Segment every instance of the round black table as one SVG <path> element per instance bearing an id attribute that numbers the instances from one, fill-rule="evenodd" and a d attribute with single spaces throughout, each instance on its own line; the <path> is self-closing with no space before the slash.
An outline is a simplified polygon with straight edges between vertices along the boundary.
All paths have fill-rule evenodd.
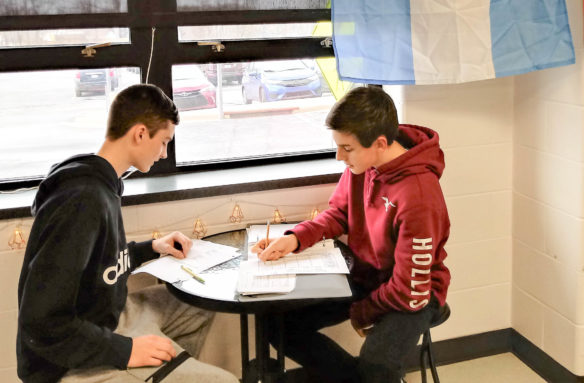
<path id="1" fill-rule="evenodd" d="M 270 359 L 269 352 L 269 343 L 267 335 L 268 317 L 282 324 L 283 312 L 311 305 L 316 305 L 325 301 L 343 301 L 352 299 L 346 275 L 332 274 L 320 274 L 318 275 L 297 275 L 296 289 L 291 293 L 282 295 L 260 296 L 256 298 L 242 297 L 234 290 L 232 297 L 214 297 L 209 294 L 201 297 L 183 289 L 178 285 L 167 283 L 167 287 L 171 293 L 181 300 L 192 305 L 217 312 L 232 313 L 240 314 L 241 347 L 242 361 L 242 383 L 260 382 L 265 383 L 282 381 L 285 373 L 283 346 L 283 326 L 280 324 L 280 345 L 277 360 Z M 207 271 L 217 273 L 238 269 L 240 261 L 247 259 L 247 231 L 243 229 L 210 236 L 203 239 L 216 243 L 234 247 L 239 249 L 242 255 Z M 248 323 L 248 315 L 254 315 L 255 321 L 255 332 L 256 356 L 255 360 L 249 360 Z M 341 250 L 350 267 L 352 258 L 349 251 L 341 245 Z M 326 286 L 325 291 L 317 287 Z"/>

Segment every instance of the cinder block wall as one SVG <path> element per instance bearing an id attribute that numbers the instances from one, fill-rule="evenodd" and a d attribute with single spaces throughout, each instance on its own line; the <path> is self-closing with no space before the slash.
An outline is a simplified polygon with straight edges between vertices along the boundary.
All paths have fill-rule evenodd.
<path id="1" fill-rule="evenodd" d="M 446 265 L 451 269 L 452 279 L 448 300 L 452 310 L 451 319 L 433 331 L 433 338 L 437 340 L 457 337 L 511 327 L 511 188 L 513 112 L 513 78 L 492 80 L 455 85 L 411 86 L 403 88 L 404 122 L 427 126 L 437 131 L 445 154 L 446 166 L 441 183 L 451 218 L 451 235 L 446 247 L 448 254 Z"/>
<path id="2" fill-rule="evenodd" d="M 584 112 L 583 1 L 567 0 L 572 35 L 576 51 L 576 65 L 530 73 L 515 78 L 514 105 L 513 218 L 513 254 L 512 325 L 516 330 L 573 373 L 580 376 L 584 375 Z"/>

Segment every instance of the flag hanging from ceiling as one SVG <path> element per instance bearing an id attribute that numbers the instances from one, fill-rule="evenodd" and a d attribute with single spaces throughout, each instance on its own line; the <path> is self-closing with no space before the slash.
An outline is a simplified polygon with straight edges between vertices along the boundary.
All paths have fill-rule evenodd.
<path id="1" fill-rule="evenodd" d="M 342 80 L 375 84 L 439 84 L 467 82 L 520 74 L 535 70 L 571 64 L 575 63 L 575 57 L 565 0 L 332 0 L 333 41 L 339 76 Z"/>

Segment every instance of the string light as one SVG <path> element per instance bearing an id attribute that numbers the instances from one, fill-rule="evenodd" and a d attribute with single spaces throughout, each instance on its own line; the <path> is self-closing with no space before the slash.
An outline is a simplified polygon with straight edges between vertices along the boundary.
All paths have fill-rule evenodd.
<path id="1" fill-rule="evenodd" d="M 206 235 L 207 231 L 206 227 L 205 226 L 199 218 L 197 218 L 194 224 L 193 231 L 193 236 L 198 239 L 202 238 Z"/>
<path id="2" fill-rule="evenodd" d="M 230 222 L 235 223 L 240 223 L 244 217 L 244 216 L 240 207 L 238 204 L 235 204 L 231 215 L 229 218 Z"/>
<path id="3" fill-rule="evenodd" d="M 311 211 L 310 218 L 312 220 L 313 220 L 317 217 L 320 212 L 321 211 L 317 208 L 315 208 Z"/>
<path id="4" fill-rule="evenodd" d="M 22 232 L 22 231 L 18 225 L 15 229 L 8 242 L 9 247 L 13 250 L 20 249 L 24 248 L 26 244 L 26 241 Z"/>
<path id="5" fill-rule="evenodd" d="M 286 223 L 286 218 L 279 209 L 273 205 L 254 201 L 247 201 L 239 199 L 233 206 L 232 211 L 228 219 L 229 223 L 234 224 L 241 224 L 245 218 L 240 203 L 258 206 L 268 207 L 274 209 L 271 219 L 273 224 Z M 198 213 L 198 216 L 193 224 L 192 238 L 201 239 L 207 235 L 208 230 L 203 220 L 205 216 L 216 212 L 221 208 L 229 204 L 233 204 L 232 199 L 218 204 L 205 211 Z M 183 225 L 193 218 L 185 218 L 180 221 L 168 224 L 163 227 L 154 228 L 151 232 L 146 231 L 139 233 L 133 231 L 132 235 L 147 235 L 149 232 L 151 239 L 157 239 L 162 237 L 161 231 L 170 231 L 175 230 L 177 226 L 183 227 Z M 8 246 L 13 250 L 21 249 L 26 247 L 26 241 L 24 232 L 22 230 L 22 224 L 18 224 L 11 235 L 8 241 Z M 290 204 L 288 205 L 279 205 L 279 207 L 290 208 L 300 208 L 309 209 L 311 206 Z M 312 207 L 309 217 L 312 221 L 320 212 L 318 208 Z M 296 212 L 293 217 L 299 217 L 302 215 Z M 265 223 L 265 218 L 257 218 L 258 222 L 263 220 Z M 256 218 L 250 220 L 249 224 L 255 222 Z M 0 229 L 0 230 L 11 225 L 9 223 Z M 31 225 L 24 225 L 30 227 Z"/>
<path id="6" fill-rule="evenodd" d="M 273 215 L 273 219 L 272 222 L 276 224 L 284 223 L 286 222 L 286 218 L 282 215 L 278 209 L 277 207 L 274 211 Z"/>

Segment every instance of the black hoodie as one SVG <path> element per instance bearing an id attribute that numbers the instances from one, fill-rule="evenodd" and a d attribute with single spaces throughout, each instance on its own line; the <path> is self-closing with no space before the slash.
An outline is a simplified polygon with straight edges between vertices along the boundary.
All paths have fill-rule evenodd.
<path id="1" fill-rule="evenodd" d="M 122 182 L 109 162 L 97 155 L 78 155 L 53 167 L 48 176 L 40 185 L 31 211 L 35 219 L 30 234 L 20 277 L 18 292 L 19 310 L 17 344 L 18 375 L 25 382 L 56 382 L 71 368 L 89 368 L 104 365 L 126 369 L 132 346 L 132 339 L 114 333 L 127 298 L 126 282 L 130 272 L 143 262 L 159 256 L 152 249 L 151 241 L 126 243 L 121 211 Z"/>

